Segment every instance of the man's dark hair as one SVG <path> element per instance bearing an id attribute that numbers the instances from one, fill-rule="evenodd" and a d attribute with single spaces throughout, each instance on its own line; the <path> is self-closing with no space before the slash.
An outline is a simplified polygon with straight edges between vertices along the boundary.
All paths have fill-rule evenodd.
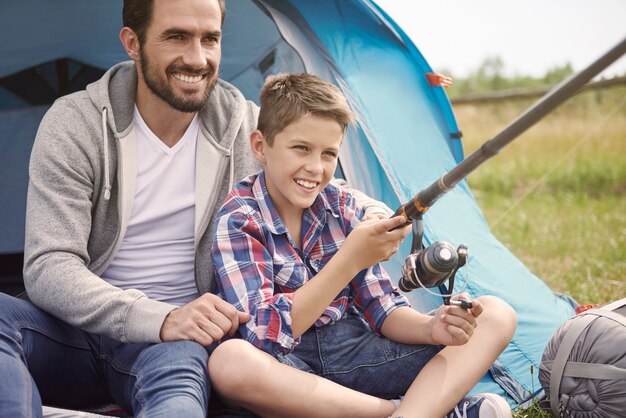
<path id="1" fill-rule="evenodd" d="M 146 31 L 151 21 L 154 0 L 124 0 L 122 17 L 123 19 L 123 25 L 130 28 L 137 34 L 140 44 L 144 44 Z M 225 0 L 218 0 L 219 5 L 221 12 L 221 24 L 223 25 L 226 14 Z"/>

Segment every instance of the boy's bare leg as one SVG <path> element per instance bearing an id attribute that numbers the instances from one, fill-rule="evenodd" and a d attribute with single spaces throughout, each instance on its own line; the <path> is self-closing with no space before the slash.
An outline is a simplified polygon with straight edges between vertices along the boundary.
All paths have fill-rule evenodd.
<path id="1" fill-rule="evenodd" d="M 226 400 L 266 417 L 382 417 L 395 416 L 429 418 L 440 418 L 450 411 L 487 371 L 512 338 L 516 325 L 515 313 L 507 304 L 497 298 L 480 297 L 485 312 L 477 318 L 478 326 L 469 342 L 465 345 L 446 347 L 425 366 L 411 385 L 397 412 L 394 403 L 352 390 L 315 375 L 301 371 L 286 365 L 242 340 L 228 340 L 210 356 L 209 371 L 214 387 Z"/>
<path id="2" fill-rule="evenodd" d="M 264 417 L 318 417 L 323 418 L 336 417 L 375 418 L 388 417 L 394 413 L 396 407 L 391 401 L 381 399 L 355 391 L 313 374 L 302 371 L 282 363 L 243 340 L 229 340 L 219 346 L 210 357 L 209 372 L 213 386 L 224 399 Z"/>
<path id="3" fill-rule="evenodd" d="M 484 307 L 484 313 L 477 318 L 477 326 L 469 342 L 460 346 L 448 346 L 427 363 L 408 390 L 398 410 L 394 412 L 392 416 L 431 418 L 441 418 L 452 409 L 458 402 L 476 383 L 486 372 L 510 341 L 515 331 L 516 325 L 516 315 L 509 305 L 496 298 L 486 296 L 479 298 Z"/>

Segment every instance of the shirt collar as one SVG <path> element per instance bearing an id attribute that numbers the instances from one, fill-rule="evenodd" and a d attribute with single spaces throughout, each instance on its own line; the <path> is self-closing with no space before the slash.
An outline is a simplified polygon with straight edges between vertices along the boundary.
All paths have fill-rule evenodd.
<path id="1" fill-rule="evenodd" d="M 263 220 L 273 234 L 279 235 L 287 232 L 286 227 L 280 218 L 279 214 L 269 194 L 266 182 L 265 171 L 261 171 L 252 186 L 252 192 L 258 204 L 260 215 Z M 326 222 L 326 212 L 330 212 L 334 217 L 339 218 L 339 207 L 334 207 L 330 203 L 327 196 L 328 193 L 340 193 L 340 189 L 330 183 L 316 198 L 311 206 L 304 213 L 304 218 L 309 219 L 308 223 L 313 222 L 323 224 Z"/>

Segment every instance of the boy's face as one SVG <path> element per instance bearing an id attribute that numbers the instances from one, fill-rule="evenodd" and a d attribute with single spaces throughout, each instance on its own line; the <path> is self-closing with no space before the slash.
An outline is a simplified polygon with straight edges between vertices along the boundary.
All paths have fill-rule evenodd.
<path id="1" fill-rule="evenodd" d="M 339 151 L 343 136 L 343 128 L 334 120 L 313 115 L 305 115 L 293 122 L 275 136 L 272 147 L 268 145 L 257 130 L 252 136 L 251 145 L 256 157 L 264 166 L 268 190 L 274 204 L 283 220 L 299 218 L 305 209 L 311 206 L 317 196 L 326 186 L 332 178 L 336 168 Z"/>

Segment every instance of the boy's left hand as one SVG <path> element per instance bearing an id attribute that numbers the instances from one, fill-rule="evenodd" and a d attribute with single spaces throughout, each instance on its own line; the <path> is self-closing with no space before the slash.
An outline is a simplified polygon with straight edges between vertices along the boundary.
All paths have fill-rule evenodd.
<path id="1" fill-rule="evenodd" d="M 462 345 L 468 342 L 472 335 L 477 325 L 476 318 L 483 312 L 483 305 L 477 300 L 472 300 L 472 309 L 465 309 L 458 306 L 450 305 L 442 305 L 438 310 L 436 314 L 431 321 L 431 336 L 434 344 L 439 344 L 449 346 Z M 452 296 L 453 300 L 463 299 L 470 300 L 468 293 Z"/>

